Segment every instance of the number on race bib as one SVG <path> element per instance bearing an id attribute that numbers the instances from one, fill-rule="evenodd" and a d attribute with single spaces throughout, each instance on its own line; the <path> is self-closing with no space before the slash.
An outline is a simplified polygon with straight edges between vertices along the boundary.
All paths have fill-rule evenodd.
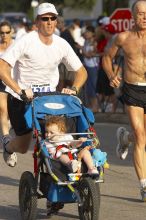
<path id="1" fill-rule="evenodd" d="M 33 92 L 36 93 L 47 93 L 51 92 L 50 87 L 50 85 L 48 84 L 44 84 L 46 85 L 32 85 L 31 87 Z"/>

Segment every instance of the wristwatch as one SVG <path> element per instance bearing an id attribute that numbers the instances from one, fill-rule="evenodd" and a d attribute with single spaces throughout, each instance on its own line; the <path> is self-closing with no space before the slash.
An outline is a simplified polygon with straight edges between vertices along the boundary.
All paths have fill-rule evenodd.
<path id="1" fill-rule="evenodd" d="M 26 94 L 25 90 L 22 89 L 19 94 L 20 98 L 25 102 L 28 102 L 29 101 Z"/>
<path id="2" fill-rule="evenodd" d="M 77 95 L 79 91 L 75 86 L 71 86 L 73 87 L 70 87 L 70 89 L 76 92 Z"/>

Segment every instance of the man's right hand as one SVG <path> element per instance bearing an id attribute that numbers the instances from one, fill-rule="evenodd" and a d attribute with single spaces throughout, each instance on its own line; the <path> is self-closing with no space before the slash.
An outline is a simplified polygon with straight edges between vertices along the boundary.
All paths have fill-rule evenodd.
<path id="1" fill-rule="evenodd" d="M 120 85 L 122 78 L 118 76 L 114 76 L 109 79 L 110 81 L 110 86 L 116 88 L 118 88 Z"/>
<path id="2" fill-rule="evenodd" d="M 31 88 L 28 89 L 22 90 L 21 89 L 22 94 L 20 94 L 20 98 L 25 102 L 29 102 L 32 101 L 33 97 L 33 92 Z"/>

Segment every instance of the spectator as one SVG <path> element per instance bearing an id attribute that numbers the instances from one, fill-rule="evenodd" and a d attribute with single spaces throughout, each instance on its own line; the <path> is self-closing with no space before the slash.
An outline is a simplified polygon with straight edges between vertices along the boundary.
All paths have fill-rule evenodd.
<path id="1" fill-rule="evenodd" d="M 84 34 L 85 42 L 82 51 L 85 68 L 86 68 L 88 76 L 85 86 L 85 95 L 87 103 L 87 105 L 95 114 L 98 110 L 98 106 L 96 92 L 96 88 L 98 73 L 99 58 L 97 56 L 97 43 L 95 39 L 95 30 L 93 26 L 87 26 L 85 31 Z"/>
<path id="2" fill-rule="evenodd" d="M 0 79 L 0 124 L 2 135 L 2 143 L 7 137 L 9 133 L 9 124 L 7 108 L 7 92 L 5 91 L 6 87 L 6 85 Z M 10 23 L 6 21 L 4 21 L 0 23 L 0 55 L 1 57 L 4 52 L 13 42 L 11 30 L 12 30 Z"/>
<path id="3" fill-rule="evenodd" d="M 23 20 L 19 23 L 15 38 L 17 40 L 18 39 L 27 33 L 26 28 L 26 26 L 27 22 L 25 18 L 23 19 L 21 19 Z"/>
<path id="4" fill-rule="evenodd" d="M 58 90 L 61 91 L 63 87 L 72 86 L 74 79 L 74 72 L 68 71 L 64 64 L 62 62 L 59 66 L 60 80 L 59 78 Z M 58 16 L 57 21 L 57 27 L 60 32 L 60 37 L 61 37 L 67 41 L 76 53 L 77 51 L 76 46 L 74 45 L 76 45 L 74 40 L 71 34 L 69 29 L 66 27 L 65 26 L 64 18 L 60 16 Z"/>
<path id="5" fill-rule="evenodd" d="M 102 27 L 102 28 L 104 35 L 104 39 L 99 42 L 97 47 L 99 52 L 100 54 L 101 52 L 100 66 L 98 74 L 97 87 L 97 92 L 98 98 L 102 111 L 105 112 L 107 107 L 109 108 L 108 111 L 115 112 L 116 108 L 116 98 L 114 88 L 111 87 L 109 81 L 109 80 L 104 70 L 103 69 L 101 62 L 102 56 L 106 50 L 106 48 L 110 47 L 111 44 L 113 39 L 112 39 L 115 32 L 113 25 L 109 24 Z"/>

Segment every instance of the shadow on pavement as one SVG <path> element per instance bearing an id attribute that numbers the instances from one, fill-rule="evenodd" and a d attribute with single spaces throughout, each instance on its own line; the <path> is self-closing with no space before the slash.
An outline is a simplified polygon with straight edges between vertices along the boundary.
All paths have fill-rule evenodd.
<path id="1" fill-rule="evenodd" d="M 14 179 L 9 177 L 4 176 L 0 176 L 0 184 L 7 185 L 15 186 L 19 186 L 19 180 L 18 179 Z"/>
<path id="2" fill-rule="evenodd" d="M 19 207 L 17 206 L 0 206 L 0 220 L 21 220 L 19 211 Z"/>
<path id="3" fill-rule="evenodd" d="M 0 206 L 0 220 L 22 220 L 20 216 L 20 214 L 19 207 L 17 206 Z M 66 218 L 67 220 L 72 219 L 78 219 L 80 218 L 76 215 L 74 215 L 62 212 L 60 212 L 56 215 L 54 215 L 52 216 L 56 219 L 58 219 L 57 217 L 59 217 L 59 219 L 62 219 L 61 217 L 63 217 L 64 220 Z M 41 220 L 42 219 L 49 219 L 46 214 L 46 210 L 42 209 L 37 208 L 39 209 L 38 210 L 37 219 Z"/>
<path id="4" fill-rule="evenodd" d="M 52 216 L 57 220 L 59 216 L 59 219 L 63 219 L 61 218 L 69 220 L 70 219 L 79 219 L 79 216 L 66 213 L 62 212 L 60 212 L 57 214 Z M 49 217 L 46 216 L 46 214 L 45 210 L 39 209 L 38 208 L 38 213 L 37 218 L 41 220 L 42 219 L 51 219 L 51 216 Z"/>
<path id="5" fill-rule="evenodd" d="M 101 194 L 101 196 L 106 197 L 113 198 L 126 201 L 137 203 L 143 203 L 139 200 L 141 199 L 128 198 L 124 197 L 116 196 L 109 195 Z"/>

